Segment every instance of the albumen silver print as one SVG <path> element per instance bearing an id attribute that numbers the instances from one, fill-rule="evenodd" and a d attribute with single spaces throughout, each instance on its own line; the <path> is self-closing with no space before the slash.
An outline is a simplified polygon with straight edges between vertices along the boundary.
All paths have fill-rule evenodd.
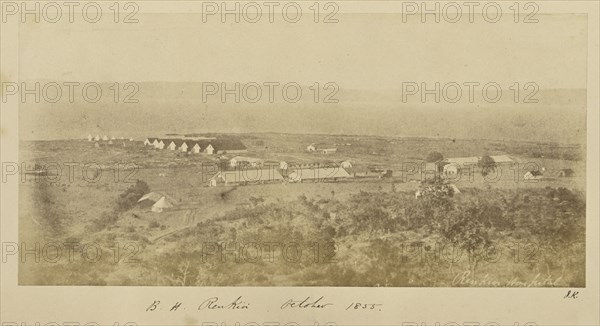
<path id="1" fill-rule="evenodd" d="M 65 291 L 88 299 L 82 305 L 111 300 L 100 293 L 131 293 L 115 301 L 128 308 L 110 320 L 96 320 L 97 324 L 231 325 L 262 324 L 249 316 L 273 316 L 284 325 L 394 325 L 466 324 L 467 296 L 483 307 L 480 325 L 576 325 L 574 310 L 586 311 L 581 321 L 598 321 L 590 307 L 598 301 L 597 288 L 598 200 L 598 74 L 597 3 L 578 3 L 570 7 L 565 1 L 171 1 L 1 1 L 2 51 L 0 78 L 2 113 L 2 243 L 3 289 L 12 293 Z M 549 316 L 533 318 L 515 307 L 514 320 L 489 313 L 498 302 L 525 302 L 548 302 Z M 420 309 L 395 319 L 408 293 L 417 301 L 436 296 L 433 306 L 448 305 L 427 320 Z M 21 325 L 18 312 L 6 325 Z M 561 304 L 571 312 L 558 316 Z"/>

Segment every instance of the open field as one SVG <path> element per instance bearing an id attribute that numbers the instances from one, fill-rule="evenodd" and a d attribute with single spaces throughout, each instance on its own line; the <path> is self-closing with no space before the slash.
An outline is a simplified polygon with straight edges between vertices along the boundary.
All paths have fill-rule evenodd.
<path id="1" fill-rule="evenodd" d="M 585 234 L 585 157 L 580 146 L 549 143 L 438 139 L 276 134 L 236 134 L 249 149 L 244 155 L 269 161 L 301 164 L 352 161 L 351 178 L 332 182 L 273 183 L 208 187 L 208 181 L 232 155 L 190 154 L 144 147 L 141 141 L 119 141 L 96 148 L 93 143 L 82 140 L 22 142 L 20 160 L 32 170 L 33 164 L 61 166 L 60 174 L 55 177 L 56 168 L 48 167 L 48 176 L 21 175 L 20 200 L 20 240 L 29 243 L 92 243 L 101 248 L 102 258 L 95 261 L 22 262 L 19 273 L 20 284 L 205 285 L 318 285 L 407 286 L 523 286 L 518 282 L 551 279 L 552 283 L 531 283 L 535 286 L 584 286 L 585 250 L 580 250 Z M 452 182 L 461 191 L 448 196 L 415 198 L 415 192 L 423 187 L 421 174 L 408 171 L 406 166 L 423 163 L 424 156 L 436 150 L 446 157 L 497 155 L 508 154 L 516 164 L 499 166 L 502 172 L 499 178 L 483 177 L 479 169 Z M 245 259 L 236 262 L 228 245 L 258 243 L 297 244 L 306 255 L 298 259 L 288 257 L 282 248 L 272 251 L 280 256 L 273 262 Z M 159 213 L 152 212 L 149 205 L 126 203 L 131 190 L 141 186 L 138 180 L 144 183 L 143 190 L 166 194 L 174 206 Z M 464 255 L 456 261 L 430 258 L 439 243 L 457 243 Z M 546 169 L 542 180 L 524 180 L 522 175 L 530 162 Z M 308 153 L 306 147 L 310 143 L 339 149 L 333 154 Z M 480 255 L 492 248 L 503 248 L 504 254 L 495 261 Z M 404 247 L 406 243 L 423 245 L 427 252 L 424 256 Z M 393 170 L 391 177 L 379 178 L 372 168 Z M 558 177 L 556 172 L 563 169 L 574 170 L 573 177 Z M 516 254 L 525 242 L 527 247 L 527 260 Z"/>

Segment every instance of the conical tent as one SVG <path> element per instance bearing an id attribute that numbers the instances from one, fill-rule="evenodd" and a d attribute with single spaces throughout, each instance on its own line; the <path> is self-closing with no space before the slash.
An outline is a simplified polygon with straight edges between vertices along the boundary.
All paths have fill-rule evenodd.
<path id="1" fill-rule="evenodd" d="M 165 197 L 161 197 L 152 207 L 152 211 L 155 212 L 163 212 L 161 211 L 165 208 L 170 208 L 174 206 L 168 202 Z"/>

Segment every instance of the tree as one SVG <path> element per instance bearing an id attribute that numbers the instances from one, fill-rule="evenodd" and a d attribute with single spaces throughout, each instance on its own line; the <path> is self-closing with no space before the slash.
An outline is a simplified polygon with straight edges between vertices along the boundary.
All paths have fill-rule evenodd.
<path id="1" fill-rule="evenodd" d="M 443 156 L 440 152 L 434 151 L 432 152 L 431 152 L 425 157 L 425 161 L 429 163 L 433 163 L 441 161 L 445 158 Z"/>
<path id="2" fill-rule="evenodd" d="M 487 167 L 495 164 L 495 162 L 492 157 L 488 155 L 483 155 L 485 156 L 482 156 L 479 162 L 480 166 L 485 167 Z"/>
<path id="3" fill-rule="evenodd" d="M 479 164 L 482 170 L 482 175 L 485 176 L 495 167 L 495 162 L 491 156 L 487 155 L 483 155 L 479 161 Z"/>
<path id="4" fill-rule="evenodd" d="M 117 201 L 117 209 L 120 211 L 125 211 L 133 207 L 142 196 L 150 191 L 150 188 L 147 183 L 141 180 L 138 180 L 135 185 L 133 185 L 126 189 L 127 190 L 120 195 Z"/>

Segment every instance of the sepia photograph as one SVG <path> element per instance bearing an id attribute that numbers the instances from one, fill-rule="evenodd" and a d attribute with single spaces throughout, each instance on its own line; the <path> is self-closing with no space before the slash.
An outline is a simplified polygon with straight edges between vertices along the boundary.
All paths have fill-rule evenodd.
<path id="1" fill-rule="evenodd" d="M 253 286 L 468 287 L 585 287 L 586 137 L 586 16 L 559 14 L 527 27 L 527 33 L 513 33 L 513 21 L 501 22 L 503 29 L 481 21 L 481 27 L 494 36 L 488 46 L 472 45 L 472 54 L 454 46 L 444 47 L 451 34 L 474 32 L 468 23 L 432 27 L 435 33 L 419 36 L 420 20 L 402 21 L 402 15 L 381 14 L 376 23 L 365 14 L 336 14 L 339 21 L 319 34 L 324 44 L 337 44 L 321 59 L 313 40 L 297 30 L 315 28 L 312 19 L 291 25 L 283 21 L 276 30 L 262 22 L 231 27 L 208 15 L 205 27 L 228 41 L 204 47 L 203 34 L 192 28 L 203 15 L 185 14 L 138 15 L 139 26 L 119 28 L 119 35 L 101 25 L 85 26 L 74 35 L 72 29 L 20 27 L 22 77 L 41 77 L 21 83 L 20 135 L 19 236 L 27 244 L 40 244 L 42 263 L 26 258 L 19 266 L 20 285 Z M 435 68 L 437 77 L 459 70 L 480 72 L 492 57 L 495 65 L 511 68 L 484 79 L 403 80 L 402 73 L 418 76 L 439 54 L 442 49 L 445 60 Z M 109 62 L 76 62 L 82 73 L 67 72 L 65 77 L 90 76 L 76 82 L 47 82 L 42 78 L 53 69 L 33 60 L 41 53 L 58 64 L 91 54 Z M 86 82 L 96 76 L 112 77 L 113 70 L 129 69 L 128 75 L 170 80 L 122 82 Z M 510 38 L 512 43 L 533 43 L 525 59 L 514 57 L 501 40 Z M 247 54 L 228 52 L 231 41 L 254 44 Z M 227 70 L 243 76 L 290 76 L 286 78 L 227 80 Z M 549 63 L 535 64 L 531 59 L 540 56 L 557 64 L 567 57 L 572 61 L 546 72 Z M 66 53 L 56 42 L 88 41 Z M 304 57 L 286 61 L 287 52 L 304 50 Z M 382 29 L 400 29 L 401 38 L 391 39 Z M 137 71 L 152 62 L 162 63 L 145 74 Z M 111 37 L 113 45 L 109 51 L 102 40 Z M 57 103 L 43 103 L 55 95 Z M 311 73 L 320 78 L 306 82 Z M 258 33 L 269 38 L 249 38 Z M 507 57 L 492 54 L 504 50 Z M 38 89 L 42 100 L 34 101 Z M 548 28 L 556 29 L 550 38 Z"/>
<path id="2" fill-rule="evenodd" d="M 570 7 L 561 2 L 337 1 L 154 1 L 18 2 L 1 0 L 2 50 L 0 77 L 2 156 L 2 312 L 13 313 L 1 326 L 54 325 L 88 316 L 89 325 L 255 326 L 272 317 L 286 325 L 401 325 L 405 326 L 466 325 L 469 316 L 487 326 L 588 325 L 597 315 L 598 227 L 598 13 L 591 13 L 599 4 L 583 3 Z M 535 301 L 543 307 L 544 317 L 529 308 Z M 75 310 L 65 313 L 67 301 L 75 301 Z M 97 316 L 111 310 L 113 321 Z M 426 310 L 443 306 L 432 316 Z"/>

